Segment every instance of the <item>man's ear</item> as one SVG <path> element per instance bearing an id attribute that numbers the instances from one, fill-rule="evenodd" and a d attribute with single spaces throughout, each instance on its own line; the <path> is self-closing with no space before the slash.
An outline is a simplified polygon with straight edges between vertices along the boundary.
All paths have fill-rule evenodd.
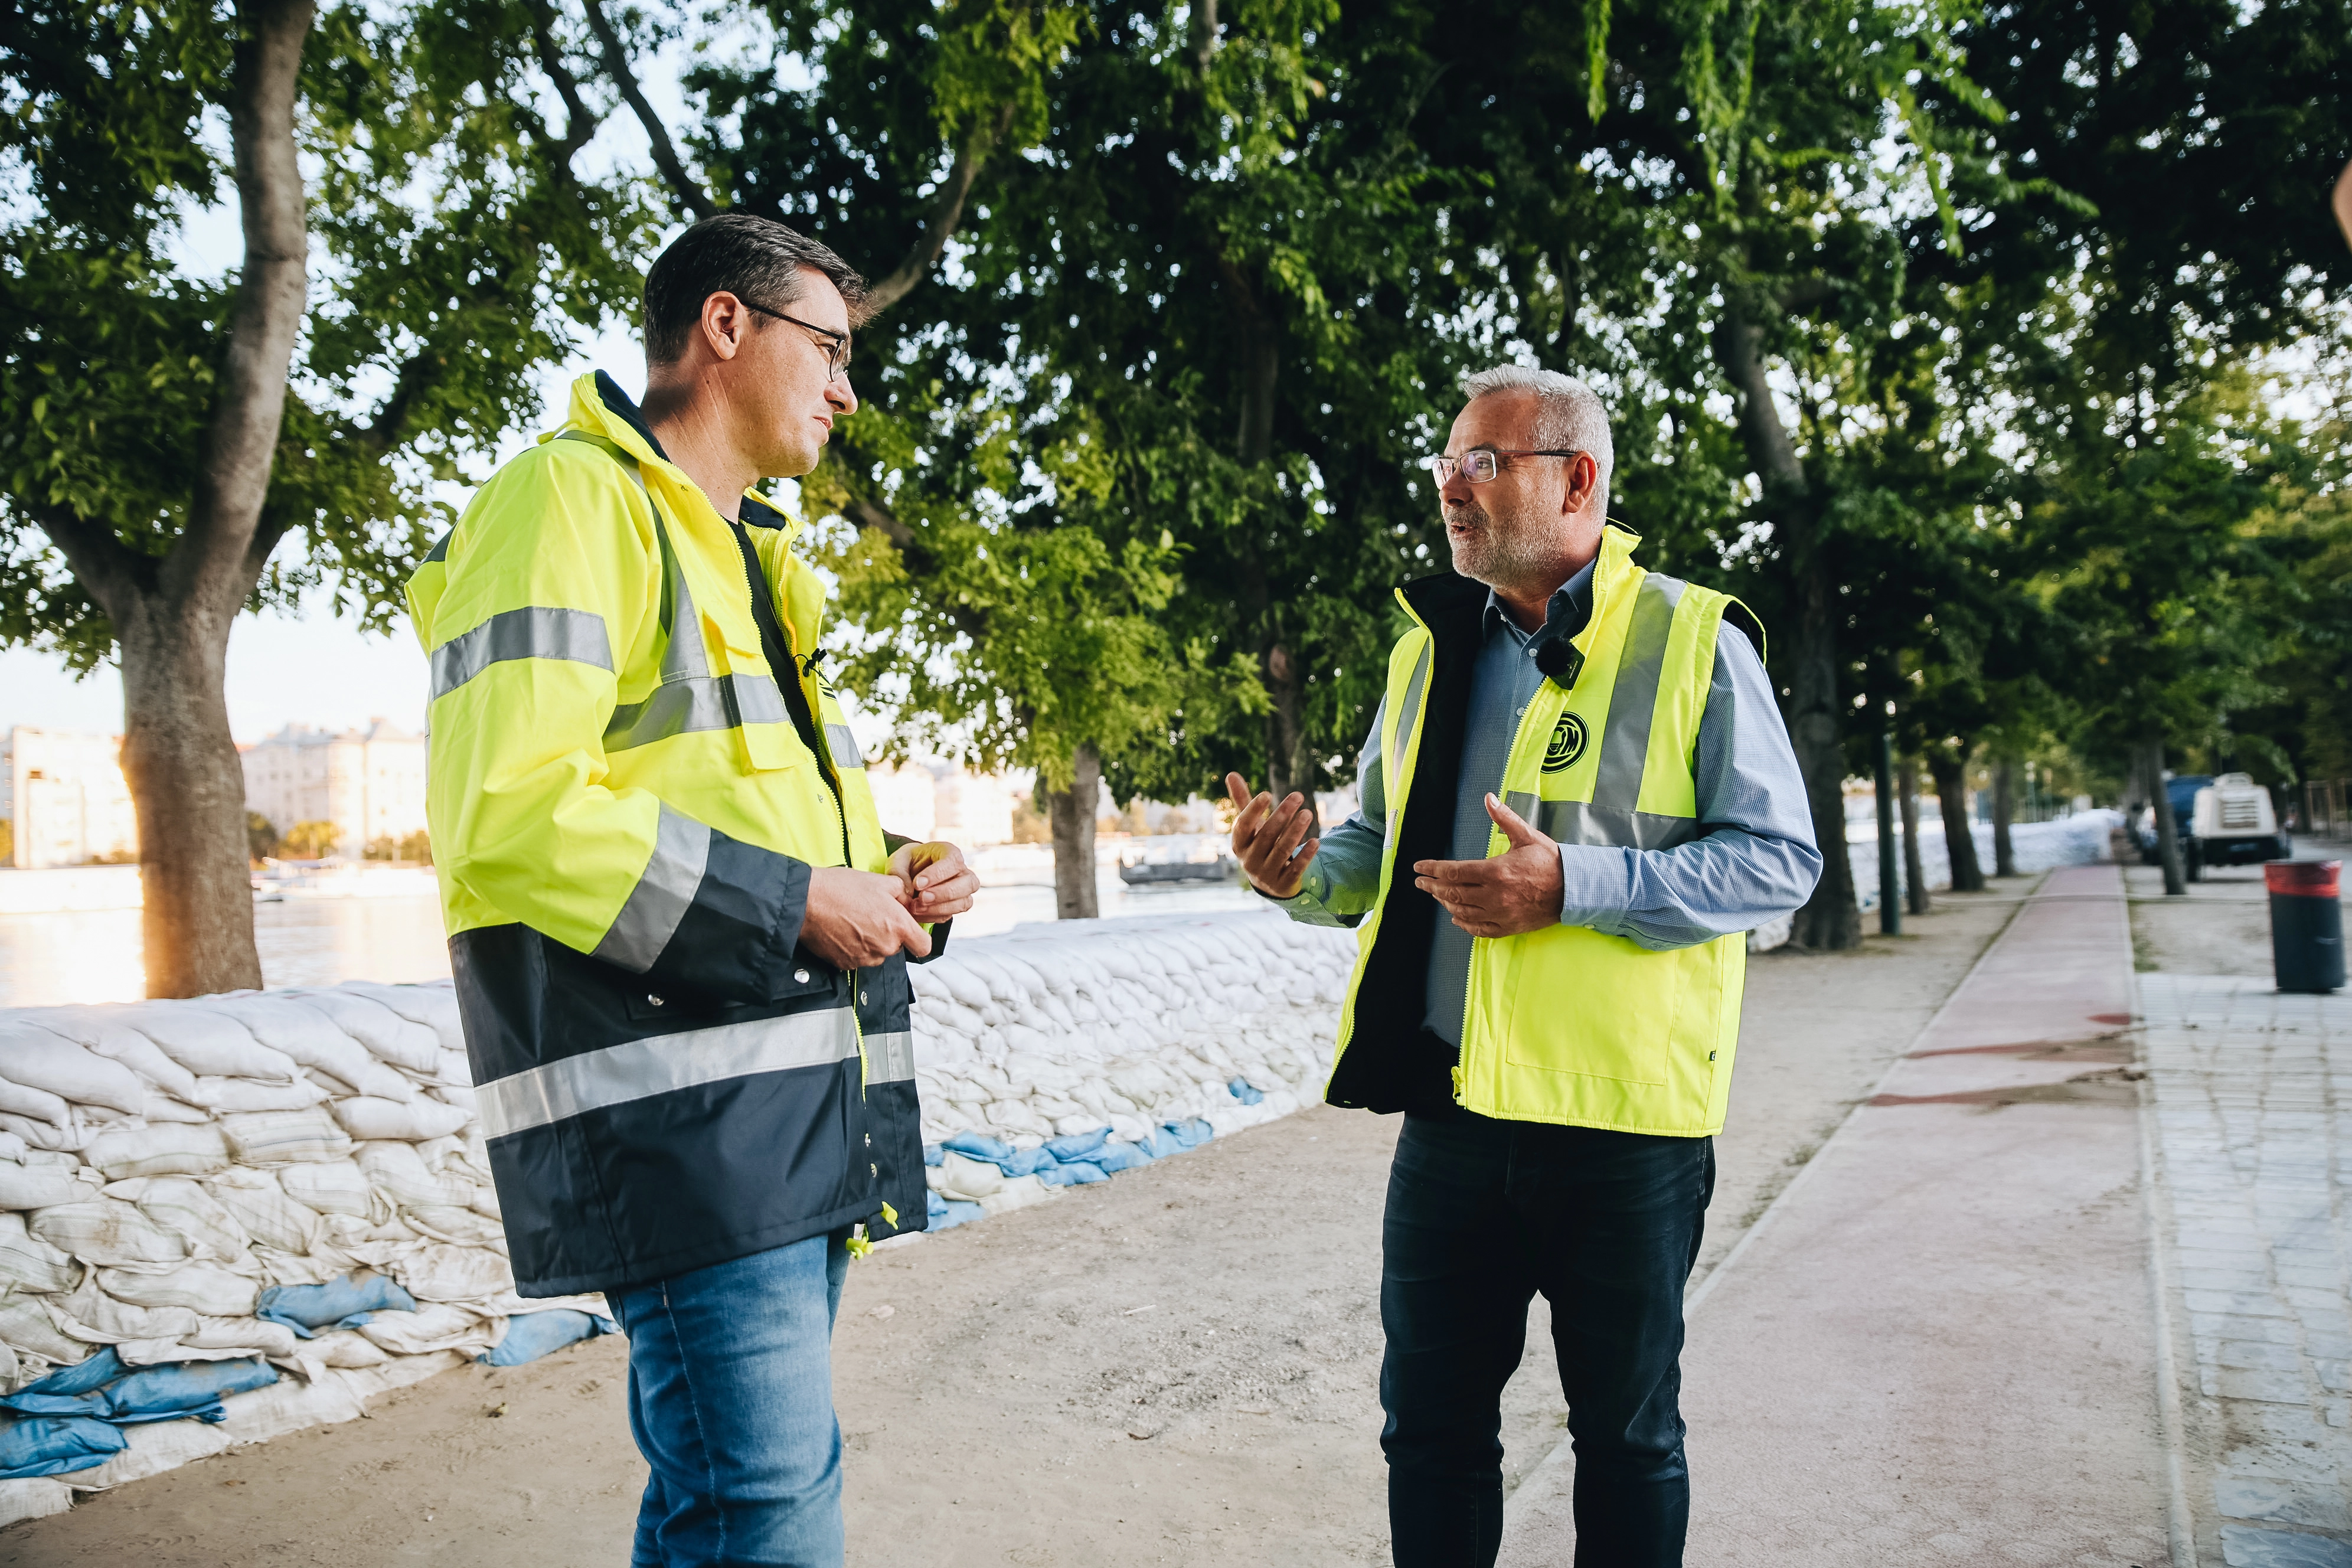
<path id="1" fill-rule="evenodd" d="M 737 356 L 753 326 L 752 314 L 731 292 L 720 291 L 709 296 L 704 302 L 700 321 L 704 340 L 715 356 L 722 361 L 730 361 Z"/>
<path id="2" fill-rule="evenodd" d="M 1569 462 L 1568 482 L 1563 494 L 1562 515 L 1572 515 L 1581 511 L 1591 501 L 1598 488 L 1597 462 L 1587 454 L 1580 454 Z M 1590 474 L 1590 479 L 1580 492 L 1577 481 L 1580 477 Z"/>

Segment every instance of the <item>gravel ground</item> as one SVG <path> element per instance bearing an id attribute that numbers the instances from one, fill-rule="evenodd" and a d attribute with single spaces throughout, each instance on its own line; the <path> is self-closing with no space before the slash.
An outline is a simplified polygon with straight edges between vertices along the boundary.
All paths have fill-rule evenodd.
<path id="1" fill-rule="evenodd" d="M 2179 899 L 2164 895 L 2161 869 L 2131 864 L 2125 870 L 2132 917 L 2136 965 L 2142 971 L 2212 975 L 2271 976 L 2273 970 L 2267 891 L 2261 866 L 2212 867 Z M 2305 845 L 2298 858 L 2350 858 L 2346 847 Z"/>
<path id="2" fill-rule="evenodd" d="M 1386 1563 L 1384 1479 L 1378 1449 L 1378 1226 L 1396 1120 L 1318 1108 L 1042 1205 L 881 1252 L 852 1270 L 835 1342 L 853 1564 Z M 334 1563 L 346 1568 L 430 1562 L 530 1568 L 623 1559 L 643 1472 L 625 1431 L 625 1351 L 616 1337 L 576 1347 L 524 1368 L 454 1373 L 377 1401 L 369 1418 L 208 1459 L 0 1533 L 0 1564 Z M 2021 878 L 1979 896 L 1937 895 L 1937 911 L 1852 954 L 1764 954 L 1751 963 L 1742 1052 L 1702 1268 L 1711 1268 L 1923 1026 L 2032 884 Z M 1526 1361 L 1506 1396 L 1505 1438 L 1513 1483 L 1557 1443 L 1564 1419 L 1541 1302 L 1536 1303 Z"/>

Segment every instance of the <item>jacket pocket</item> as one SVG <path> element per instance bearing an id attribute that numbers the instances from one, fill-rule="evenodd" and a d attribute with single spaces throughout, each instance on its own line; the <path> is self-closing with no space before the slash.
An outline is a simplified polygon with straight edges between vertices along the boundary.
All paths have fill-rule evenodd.
<path id="1" fill-rule="evenodd" d="M 1643 963 L 1648 955 L 1629 941 L 1578 927 L 1557 927 L 1513 939 L 1525 944 L 1509 981 L 1510 1005 L 1503 1054 L 1509 1068 L 1646 1085 L 1663 1085 L 1667 1079 L 1671 1044 L 1682 985 L 1682 966 L 1670 961 Z"/>

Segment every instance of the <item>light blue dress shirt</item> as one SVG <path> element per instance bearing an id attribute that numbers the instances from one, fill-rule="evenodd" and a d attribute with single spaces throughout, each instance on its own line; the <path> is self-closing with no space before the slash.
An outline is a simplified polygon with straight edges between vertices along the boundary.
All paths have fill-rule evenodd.
<path id="1" fill-rule="evenodd" d="M 1562 922 L 1623 937 L 1653 951 L 1685 947 L 1749 930 L 1802 905 L 1822 870 L 1804 784 L 1763 664 L 1745 635 L 1728 623 L 1722 627 L 1695 756 L 1695 795 L 1701 837 L 1663 851 L 1562 843 Z M 1589 563 L 1551 595 L 1544 626 L 1532 634 L 1521 630 L 1491 592 L 1484 616 L 1485 640 L 1473 671 L 1450 852 L 1454 859 L 1485 859 L 1491 828 L 1484 796 L 1497 793 L 1519 718 L 1545 679 L 1535 656 L 1550 638 L 1576 635 L 1585 622 L 1593 567 Z M 1388 812 L 1377 713 L 1359 763 L 1360 810 L 1324 836 L 1297 896 L 1278 902 L 1295 919 L 1313 924 L 1354 926 L 1376 901 Z M 1473 938 L 1440 913 L 1429 956 L 1427 1028 L 1459 1048 Z"/>

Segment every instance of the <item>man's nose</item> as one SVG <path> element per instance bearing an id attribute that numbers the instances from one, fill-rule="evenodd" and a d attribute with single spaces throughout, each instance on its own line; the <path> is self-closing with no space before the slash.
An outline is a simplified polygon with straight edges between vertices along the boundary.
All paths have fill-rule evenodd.
<path id="1" fill-rule="evenodd" d="M 845 374 L 828 383 L 825 391 L 826 398 L 839 415 L 845 416 L 856 412 L 860 403 L 848 378 Z"/>
<path id="2" fill-rule="evenodd" d="M 1463 469 L 1458 468 L 1440 486 L 1441 503 L 1447 507 L 1467 505 L 1473 499 L 1472 487 Z"/>

